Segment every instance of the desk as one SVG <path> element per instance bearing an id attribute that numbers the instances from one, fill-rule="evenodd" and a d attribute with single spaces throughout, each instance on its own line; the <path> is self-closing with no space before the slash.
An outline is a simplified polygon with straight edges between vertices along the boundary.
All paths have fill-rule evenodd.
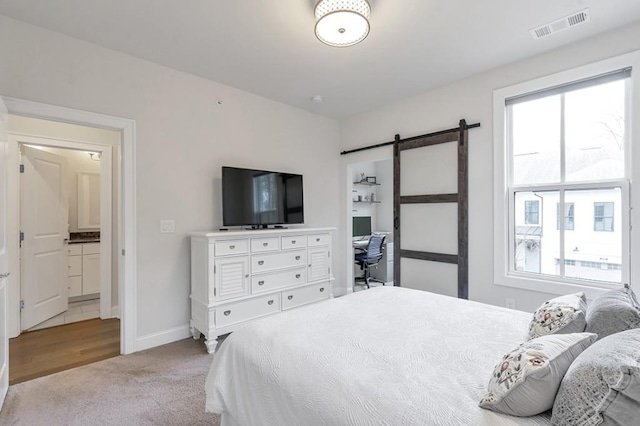
<path id="1" fill-rule="evenodd" d="M 360 240 L 356 240 L 352 241 L 352 245 L 354 249 L 366 249 L 368 245 L 370 237 L 368 237 Z"/>

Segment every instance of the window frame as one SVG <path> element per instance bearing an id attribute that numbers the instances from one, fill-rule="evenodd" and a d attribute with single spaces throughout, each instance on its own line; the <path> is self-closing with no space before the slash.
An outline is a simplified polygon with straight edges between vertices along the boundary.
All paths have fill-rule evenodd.
<path id="1" fill-rule="evenodd" d="M 640 178 L 640 173 L 631 167 L 632 163 L 640 164 L 640 149 L 632 150 L 633 135 L 640 134 L 640 108 L 632 109 L 633 102 L 640 106 L 640 50 L 628 54 L 612 58 L 500 89 L 494 91 L 493 101 L 494 139 L 494 284 L 554 294 L 565 294 L 570 292 L 583 291 L 591 298 L 599 295 L 612 288 L 617 288 L 621 285 L 548 275 L 532 276 L 532 274 L 514 271 L 510 269 L 514 242 L 510 241 L 510 232 L 514 225 L 514 217 L 508 213 L 514 210 L 514 186 L 509 187 L 509 174 L 510 149 L 507 138 L 508 129 L 506 100 L 518 96 L 545 90 L 626 68 L 632 68 L 631 76 L 627 83 L 625 130 L 627 136 L 625 146 L 625 175 L 622 180 L 575 183 L 570 184 L 570 189 L 591 189 L 621 187 L 622 194 L 621 217 L 622 259 L 622 283 L 629 283 L 631 276 L 640 276 L 640 262 L 635 265 L 630 261 L 631 245 L 640 239 L 630 225 L 635 216 L 640 221 L 640 213 L 631 210 L 631 199 L 640 199 L 640 195 L 634 198 L 629 181 Z M 557 190 L 557 185 L 527 185 L 528 189 L 536 186 L 536 190 Z"/>
<path id="2" fill-rule="evenodd" d="M 564 231 L 571 231 L 575 230 L 575 203 L 571 202 L 565 202 L 565 206 L 570 206 L 568 212 L 573 213 L 570 215 L 564 215 L 564 210 L 562 213 L 560 210 L 560 203 L 556 203 L 557 208 L 556 209 L 557 220 L 556 223 L 556 230 L 561 230 L 561 225 L 560 221 L 562 220 L 564 223 Z M 567 227 L 568 222 L 569 223 L 571 223 L 571 228 Z M 569 219 L 571 220 L 569 222 L 566 220 Z"/>
<path id="3" fill-rule="evenodd" d="M 540 216 L 540 200 L 524 200 L 525 207 L 524 208 L 524 225 L 541 225 Z M 531 214 L 534 213 L 533 210 L 526 208 L 531 205 L 536 205 L 535 214 L 537 219 L 535 222 L 531 221 L 532 222 L 528 221 Z"/>
<path id="4" fill-rule="evenodd" d="M 593 216 L 594 224 L 593 228 L 594 232 L 614 232 L 615 228 L 615 204 L 612 202 L 594 202 L 594 214 Z M 606 229 L 604 220 L 608 218 L 611 219 L 611 229 Z M 597 207 L 600 204 L 603 208 L 603 214 L 600 216 L 596 215 Z M 611 209 L 612 211 L 610 216 L 606 215 L 606 206 L 611 204 Z M 601 219 L 603 229 L 597 229 L 597 218 Z"/>

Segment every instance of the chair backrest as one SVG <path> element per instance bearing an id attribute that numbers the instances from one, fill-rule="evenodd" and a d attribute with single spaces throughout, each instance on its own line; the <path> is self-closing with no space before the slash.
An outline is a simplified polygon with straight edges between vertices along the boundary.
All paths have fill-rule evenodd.
<path id="1" fill-rule="evenodd" d="M 382 254 L 384 242 L 386 236 L 382 235 L 372 235 L 369 240 L 367 251 L 367 260 L 369 263 L 378 261 L 382 258 L 383 252 Z"/>

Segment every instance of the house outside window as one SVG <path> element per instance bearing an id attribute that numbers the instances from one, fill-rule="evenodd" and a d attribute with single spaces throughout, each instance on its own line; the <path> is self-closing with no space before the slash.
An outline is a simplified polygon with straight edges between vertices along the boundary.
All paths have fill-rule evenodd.
<path id="1" fill-rule="evenodd" d="M 594 205 L 594 231 L 599 231 L 614 232 L 614 203 L 610 202 L 595 202 Z"/>
<path id="2" fill-rule="evenodd" d="M 536 201 L 525 201 L 525 224 L 536 224 L 536 225 L 540 223 L 539 216 L 539 201 L 535 200 Z"/>
<path id="3" fill-rule="evenodd" d="M 494 91 L 494 111 L 504 111 L 494 117 L 494 128 L 505 130 L 495 137 L 496 180 L 494 202 L 494 277 L 497 284 L 561 294 L 580 288 L 614 288 L 629 280 L 630 262 L 629 200 L 631 168 L 628 110 L 631 105 L 631 66 L 640 62 L 640 55 L 633 60 L 612 60 Z M 628 63 L 615 68 L 610 63 Z"/>
<path id="4" fill-rule="evenodd" d="M 561 214 L 560 205 L 559 203 L 556 204 L 557 208 L 557 230 L 561 230 L 561 226 L 560 222 L 562 217 L 564 217 L 564 230 L 574 230 L 575 225 L 574 218 L 574 203 L 565 203 L 564 208 L 564 214 Z"/>

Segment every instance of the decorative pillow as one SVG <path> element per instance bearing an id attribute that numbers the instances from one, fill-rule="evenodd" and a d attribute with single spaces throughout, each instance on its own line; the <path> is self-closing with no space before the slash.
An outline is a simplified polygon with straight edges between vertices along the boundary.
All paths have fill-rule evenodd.
<path id="1" fill-rule="evenodd" d="M 480 407 L 515 416 L 530 416 L 538 414 L 550 409 L 553 405 L 556 394 L 565 373 L 575 358 L 594 342 L 598 336 L 590 333 L 575 333 L 573 334 L 559 334 L 543 336 L 523 343 L 518 348 L 504 356 L 502 360 L 497 364 L 489 382 L 486 394 L 479 403 Z"/>
<path id="2" fill-rule="evenodd" d="M 640 407 L 640 329 L 634 329 L 611 335 L 599 340 L 577 357 L 567 372 L 562 382 L 553 407 L 552 425 L 639 425 Z"/>
<path id="3" fill-rule="evenodd" d="M 546 302 L 535 311 L 529 327 L 529 339 L 533 339 L 544 335 L 553 334 L 560 334 L 579 333 L 585 331 L 586 322 L 585 317 L 587 310 L 586 298 L 583 292 L 563 296 L 552 299 Z"/>
<path id="4" fill-rule="evenodd" d="M 640 306 L 634 292 L 627 284 L 624 289 L 610 291 L 596 298 L 590 303 L 586 317 L 587 324 L 586 331 L 596 333 L 600 339 L 612 334 L 631 329 L 640 328 Z"/>

